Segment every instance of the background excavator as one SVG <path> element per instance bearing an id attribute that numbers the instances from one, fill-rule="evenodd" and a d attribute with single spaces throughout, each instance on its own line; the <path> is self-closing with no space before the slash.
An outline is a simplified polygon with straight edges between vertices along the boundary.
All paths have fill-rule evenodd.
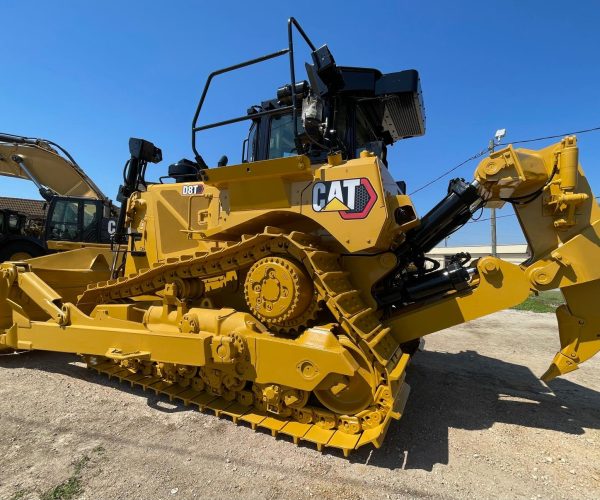
<path id="1" fill-rule="evenodd" d="M 110 244 L 115 228 L 117 210 L 109 199 L 86 174 L 67 151 L 57 144 L 49 140 L 4 134 L 0 134 L 0 175 L 32 181 L 47 204 L 46 217 L 42 222 L 43 226 L 37 232 L 27 231 L 28 221 L 26 215 L 5 210 L 0 211 L 0 262 L 7 260 L 22 260 L 43 255 L 50 252 L 68 250 L 89 246 Z"/>
<path id="2" fill-rule="evenodd" d="M 87 248 L 0 265 L 0 348 L 80 353 L 91 369 L 239 421 L 299 440 L 343 450 L 344 454 L 369 443 L 379 447 L 391 422 L 401 416 L 410 391 L 405 379 L 407 366 L 422 336 L 519 304 L 532 292 L 560 288 L 567 302 L 557 310 L 561 347 L 543 378 L 548 380 L 573 370 L 600 350 L 600 316 L 596 302 L 600 292 L 600 211 L 578 160 L 578 145 L 573 135 L 540 150 L 502 148 L 480 161 L 471 180 L 453 179 L 440 202 L 420 218 L 402 182 L 395 182 L 387 168 L 386 148 L 395 142 L 425 133 L 425 116 L 418 73 L 412 69 L 384 75 L 376 69 L 338 66 L 327 46 L 317 48 L 293 18 L 288 21 L 288 48 L 211 73 L 191 124 L 194 160 L 183 160 L 169 167 L 169 180 L 150 184 L 145 177 L 148 165 L 162 160 L 161 151 L 150 142 L 132 138 L 120 198 L 128 200 L 117 221 L 115 240 L 127 251 Z M 518 266 L 488 255 L 471 263 L 469 256 L 460 253 L 442 270 L 424 256 L 431 248 L 465 224 L 479 208 L 512 204 L 531 249 L 532 258 Z M 290 59 L 289 82 L 278 89 L 275 97 L 250 108 L 246 114 L 216 123 L 198 125 L 206 94 L 214 77 L 277 57 Z M 251 123 L 240 163 L 228 166 L 224 157 L 211 169 L 200 153 L 200 131 L 246 120 Z M 298 32 L 312 54 L 305 81 L 296 81 L 293 34 Z"/>

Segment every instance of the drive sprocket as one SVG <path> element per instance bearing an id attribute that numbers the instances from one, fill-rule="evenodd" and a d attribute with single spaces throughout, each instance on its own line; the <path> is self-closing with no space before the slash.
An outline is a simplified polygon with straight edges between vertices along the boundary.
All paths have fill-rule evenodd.
<path id="1" fill-rule="evenodd" d="M 297 330 L 306 326 L 316 315 L 319 309 L 317 295 L 312 281 L 302 266 L 289 258 L 274 256 L 270 256 L 258 260 L 249 270 L 246 276 L 244 287 L 245 300 L 252 313 L 269 326 L 276 327 L 281 331 Z"/>

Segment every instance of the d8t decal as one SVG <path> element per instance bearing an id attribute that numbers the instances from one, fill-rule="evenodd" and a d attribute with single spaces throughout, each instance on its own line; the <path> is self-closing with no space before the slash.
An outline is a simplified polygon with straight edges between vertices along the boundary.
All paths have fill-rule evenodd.
<path id="1" fill-rule="evenodd" d="M 192 184 L 190 185 L 183 185 L 182 188 L 182 195 L 191 195 L 202 194 L 204 191 L 204 185 L 202 184 Z"/>
<path id="2" fill-rule="evenodd" d="M 375 203 L 377 199 L 377 195 L 373 187 L 367 178 L 356 178 L 340 180 L 318 182 L 314 184 L 312 194 L 312 206 L 314 211 L 319 212 L 338 212 L 343 219 L 363 219 L 367 217 Z"/>

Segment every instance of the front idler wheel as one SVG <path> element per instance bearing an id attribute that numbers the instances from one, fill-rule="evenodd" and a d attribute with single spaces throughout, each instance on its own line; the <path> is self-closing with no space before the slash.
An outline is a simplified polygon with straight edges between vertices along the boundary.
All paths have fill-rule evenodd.
<path id="1" fill-rule="evenodd" d="M 372 366 L 361 350 L 346 337 L 340 337 L 340 342 L 352 355 L 357 362 L 359 366 L 356 373 L 351 377 L 344 377 L 344 379 L 326 389 L 315 390 L 314 393 L 317 398 L 326 408 L 335 413 L 342 415 L 354 415 L 364 410 L 374 404 L 373 393 L 376 386 L 376 376 Z"/>

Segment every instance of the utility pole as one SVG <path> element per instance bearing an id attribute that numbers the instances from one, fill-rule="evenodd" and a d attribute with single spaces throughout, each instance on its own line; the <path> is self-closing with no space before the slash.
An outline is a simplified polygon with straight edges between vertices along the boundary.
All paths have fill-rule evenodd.
<path id="1" fill-rule="evenodd" d="M 493 257 L 497 257 L 497 237 L 496 214 L 496 207 L 490 208 L 491 214 L 490 213 L 491 235 L 491 253 Z M 494 138 L 490 140 L 488 147 L 490 154 L 494 152 L 495 147 L 499 144 L 501 139 L 506 135 L 506 129 L 498 129 L 495 134 Z"/>
<path id="2" fill-rule="evenodd" d="M 493 257 L 497 257 L 497 244 L 496 221 L 496 208 L 491 208 L 491 253 Z"/>

